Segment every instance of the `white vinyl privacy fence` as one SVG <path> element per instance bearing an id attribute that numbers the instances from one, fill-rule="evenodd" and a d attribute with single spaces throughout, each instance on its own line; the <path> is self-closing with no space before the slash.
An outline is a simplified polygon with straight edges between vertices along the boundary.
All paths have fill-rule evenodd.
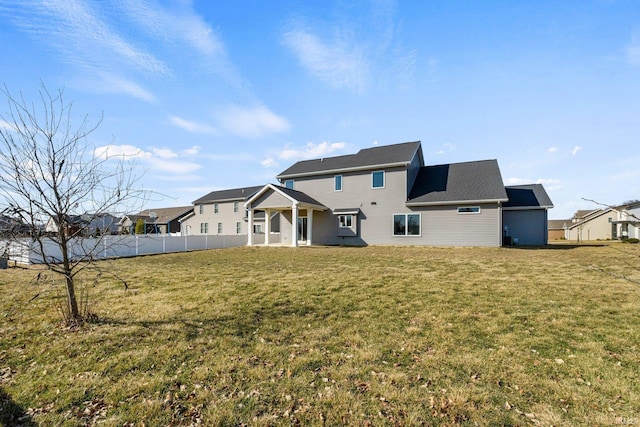
<path id="1" fill-rule="evenodd" d="M 247 245 L 247 235 L 220 236 L 216 235 L 180 236 L 168 236 L 146 235 L 142 236 L 104 236 L 100 238 L 79 238 L 73 240 L 70 249 L 72 259 L 89 258 L 88 253 L 92 259 L 99 259 L 129 257 L 144 255 L 237 247 Z M 5 243 L 0 242 L 0 248 L 8 246 L 9 260 L 24 264 L 36 264 L 44 262 L 36 241 L 29 239 L 22 240 Z M 60 248 L 53 241 L 46 239 L 44 243 L 44 252 L 47 259 L 55 262 L 62 259 Z"/>

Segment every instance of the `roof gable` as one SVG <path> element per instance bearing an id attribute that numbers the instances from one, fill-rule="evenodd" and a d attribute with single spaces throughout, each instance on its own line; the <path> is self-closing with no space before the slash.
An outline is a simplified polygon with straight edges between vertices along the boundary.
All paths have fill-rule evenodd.
<path id="1" fill-rule="evenodd" d="M 500 202 L 508 200 L 498 165 L 496 160 L 479 161 L 458 163 L 422 167 L 419 172 L 411 191 L 407 205 L 421 205 L 458 203 L 465 202 Z"/>
<path id="2" fill-rule="evenodd" d="M 246 201 L 245 206 L 248 207 L 270 191 L 277 193 L 283 196 L 292 203 L 298 203 L 323 209 L 327 209 L 324 205 L 303 192 L 272 184 L 267 184 L 258 191 L 256 192 Z"/>
<path id="3" fill-rule="evenodd" d="M 363 170 L 384 167 L 405 165 L 409 164 L 414 157 L 419 151 L 421 146 L 420 141 L 410 142 L 362 149 L 355 154 L 300 161 L 296 163 L 278 175 L 277 178 L 281 179 L 353 170 Z"/>

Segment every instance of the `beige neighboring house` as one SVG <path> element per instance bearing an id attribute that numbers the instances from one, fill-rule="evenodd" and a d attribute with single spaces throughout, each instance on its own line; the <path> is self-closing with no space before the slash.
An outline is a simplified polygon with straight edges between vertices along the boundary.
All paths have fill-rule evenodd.
<path id="1" fill-rule="evenodd" d="M 581 210 L 576 212 L 566 230 L 566 236 L 568 240 L 577 241 L 602 240 L 612 240 L 632 238 L 640 238 L 640 202 L 635 201 L 613 207 L 614 206 L 588 211 Z"/>
<path id="2" fill-rule="evenodd" d="M 192 212 L 181 220 L 182 226 L 182 235 L 248 235 L 247 212 L 244 205 L 247 199 L 264 186 L 252 186 L 216 191 L 211 192 L 193 202 Z M 258 222 L 253 227 L 253 233 L 262 234 L 262 225 Z"/>

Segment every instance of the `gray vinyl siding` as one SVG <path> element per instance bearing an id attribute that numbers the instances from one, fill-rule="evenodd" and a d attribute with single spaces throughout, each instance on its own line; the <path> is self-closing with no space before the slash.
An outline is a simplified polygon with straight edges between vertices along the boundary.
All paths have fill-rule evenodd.
<path id="1" fill-rule="evenodd" d="M 404 237 L 394 237 L 395 244 L 443 246 L 491 246 L 495 247 L 501 245 L 500 221 L 501 209 L 495 204 L 473 205 L 481 208 L 480 214 L 459 214 L 457 209 L 460 205 L 429 207 L 413 207 L 412 212 L 421 214 L 421 237 L 408 236 Z"/>
<path id="2" fill-rule="evenodd" d="M 245 222 L 246 213 L 243 200 L 238 200 L 238 212 L 233 211 L 234 205 L 234 201 L 218 202 L 218 213 L 214 213 L 214 203 L 207 203 L 203 204 L 203 213 L 200 214 L 199 204 L 194 206 L 194 215 L 183 222 L 183 226 L 189 226 L 188 230 L 189 235 L 200 235 L 200 223 L 208 223 L 208 235 L 217 235 L 217 223 L 223 223 L 222 235 L 236 235 L 236 223 L 241 222 L 241 235 L 246 235 L 248 227 L 246 220 Z"/>
<path id="3" fill-rule="evenodd" d="M 503 228 L 508 229 L 508 234 L 513 240 L 515 245 L 517 240 L 517 245 L 543 245 L 547 244 L 548 233 L 547 210 L 537 209 L 533 210 L 503 210 Z"/>
<path id="4" fill-rule="evenodd" d="M 277 193 L 273 190 L 269 189 L 251 204 L 252 207 L 262 209 L 260 210 L 285 206 L 292 206 L 292 201 L 282 195 Z"/>
<path id="5" fill-rule="evenodd" d="M 320 244 L 339 244 L 352 245 L 375 244 L 389 244 L 394 242 L 389 241 L 391 236 L 393 213 L 408 211 L 405 205 L 407 189 L 406 172 L 402 167 L 393 169 L 385 169 L 385 188 L 372 188 L 372 171 L 364 171 L 349 173 L 342 173 L 342 191 L 334 191 L 334 175 L 320 176 L 296 179 L 296 189 L 322 202 L 330 211 L 314 212 L 313 223 L 313 242 Z M 356 217 L 358 233 L 355 237 L 344 237 L 338 236 L 337 216 L 332 214 L 331 209 L 360 209 L 360 214 Z"/>

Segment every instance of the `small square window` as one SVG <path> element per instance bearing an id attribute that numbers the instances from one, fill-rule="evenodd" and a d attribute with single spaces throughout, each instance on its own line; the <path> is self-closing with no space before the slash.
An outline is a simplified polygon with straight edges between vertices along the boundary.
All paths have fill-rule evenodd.
<path id="1" fill-rule="evenodd" d="M 284 185 L 285 183 L 285 187 L 289 189 L 293 189 L 294 187 L 294 180 L 285 180 Z"/>
<path id="2" fill-rule="evenodd" d="M 385 184 L 385 180 L 384 171 L 374 171 L 376 172 L 372 172 L 372 188 L 384 188 Z"/>

